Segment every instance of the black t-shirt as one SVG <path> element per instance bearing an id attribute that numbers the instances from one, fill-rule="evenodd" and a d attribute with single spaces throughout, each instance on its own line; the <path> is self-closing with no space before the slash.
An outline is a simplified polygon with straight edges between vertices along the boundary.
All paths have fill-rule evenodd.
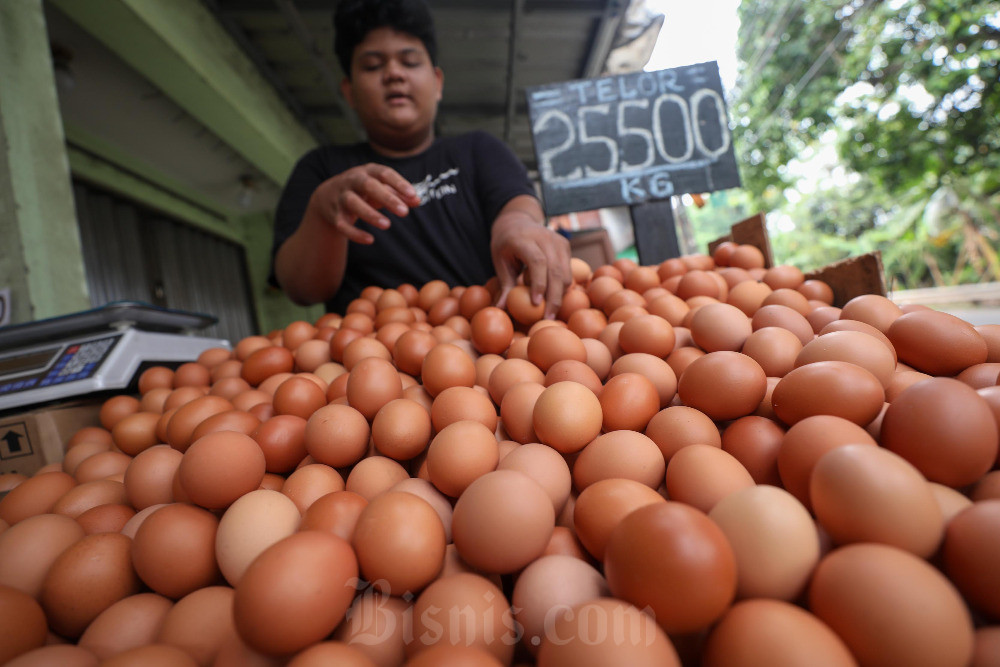
<path id="1" fill-rule="evenodd" d="M 343 284 L 335 296 L 325 304 L 328 311 L 343 313 L 347 305 L 367 286 L 394 287 L 407 282 L 419 287 L 430 280 L 443 280 L 451 286 L 482 284 L 495 274 L 490 253 L 490 229 L 501 208 L 515 196 L 535 193 L 524 166 L 504 144 L 486 132 L 478 131 L 455 137 L 439 138 L 424 152 L 415 156 L 397 159 L 379 155 L 366 143 L 344 146 L 322 146 L 301 157 L 284 187 L 276 212 L 272 256 L 300 224 L 312 193 L 322 182 L 352 167 L 372 162 L 389 165 L 415 186 L 422 203 L 402 219 L 385 210 L 381 211 L 392 222 L 389 230 L 380 230 L 360 221 L 356 224 L 374 236 L 373 245 L 350 243 Z"/>

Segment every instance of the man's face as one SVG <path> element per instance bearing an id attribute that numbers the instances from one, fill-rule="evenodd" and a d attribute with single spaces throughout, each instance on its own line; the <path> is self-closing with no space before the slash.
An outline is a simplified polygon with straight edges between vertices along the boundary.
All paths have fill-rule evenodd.
<path id="1" fill-rule="evenodd" d="M 443 73 L 431 63 L 429 55 L 422 41 L 411 35 L 385 27 L 372 30 L 355 49 L 352 60 L 350 80 L 342 82 L 342 90 L 350 105 L 355 109 L 373 142 L 393 148 L 415 141 L 421 143 L 431 136 L 435 117 L 443 86 Z"/>

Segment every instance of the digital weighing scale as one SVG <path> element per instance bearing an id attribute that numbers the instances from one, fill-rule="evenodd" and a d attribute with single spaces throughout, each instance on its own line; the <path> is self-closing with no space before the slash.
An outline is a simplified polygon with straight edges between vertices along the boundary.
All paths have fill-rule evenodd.
<path id="1" fill-rule="evenodd" d="M 195 360 L 204 350 L 215 347 L 231 348 L 227 340 L 195 336 L 192 332 L 217 323 L 217 318 L 208 315 L 161 308 L 136 302 L 116 302 L 100 308 L 39 321 L 0 328 L 0 413 L 16 408 L 22 409 L 99 392 L 121 390 L 130 386 L 142 370 L 154 365 L 174 366 Z"/>

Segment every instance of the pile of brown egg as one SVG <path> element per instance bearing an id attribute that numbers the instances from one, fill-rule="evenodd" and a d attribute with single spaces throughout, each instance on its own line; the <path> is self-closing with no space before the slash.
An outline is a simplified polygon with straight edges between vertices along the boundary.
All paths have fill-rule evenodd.
<path id="1" fill-rule="evenodd" d="M 937 667 L 1000 664 L 1000 471 L 998 467 L 1000 325 L 979 326 L 925 307 L 900 308 L 882 295 L 862 295 L 834 308 L 831 288 L 786 265 L 766 269 L 759 249 L 726 242 L 712 252 L 643 267 L 624 259 L 595 269 L 574 258 L 574 281 L 553 320 L 521 284 L 498 309 L 495 284 L 450 288 L 442 282 L 365 290 L 343 316 L 331 314 L 203 353 L 195 363 L 145 370 L 137 394 L 113 396 L 101 405 L 100 424 L 77 431 L 63 457 L 32 476 L 0 475 L 0 604 L 0 664 L 27 665 L 516 665 L 583 667 L 602 665 L 872 665 Z"/>

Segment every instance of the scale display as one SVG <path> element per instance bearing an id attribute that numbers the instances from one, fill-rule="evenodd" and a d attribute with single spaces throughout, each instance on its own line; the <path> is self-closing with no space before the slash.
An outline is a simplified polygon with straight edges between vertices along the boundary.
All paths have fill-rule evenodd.
<path id="1" fill-rule="evenodd" d="M 127 301 L 85 312 L 0 329 L 0 412 L 74 398 L 97 392 L 124 389 L 131 384 L 141 370 L 152 365 L 175 365 L 195 360 L 203 350 L 215 347 L 230 348 L 229 341 L 193 335 L 191 330 L 213 324 L 217 320 L 211 316 L 163 309 Z"/>

